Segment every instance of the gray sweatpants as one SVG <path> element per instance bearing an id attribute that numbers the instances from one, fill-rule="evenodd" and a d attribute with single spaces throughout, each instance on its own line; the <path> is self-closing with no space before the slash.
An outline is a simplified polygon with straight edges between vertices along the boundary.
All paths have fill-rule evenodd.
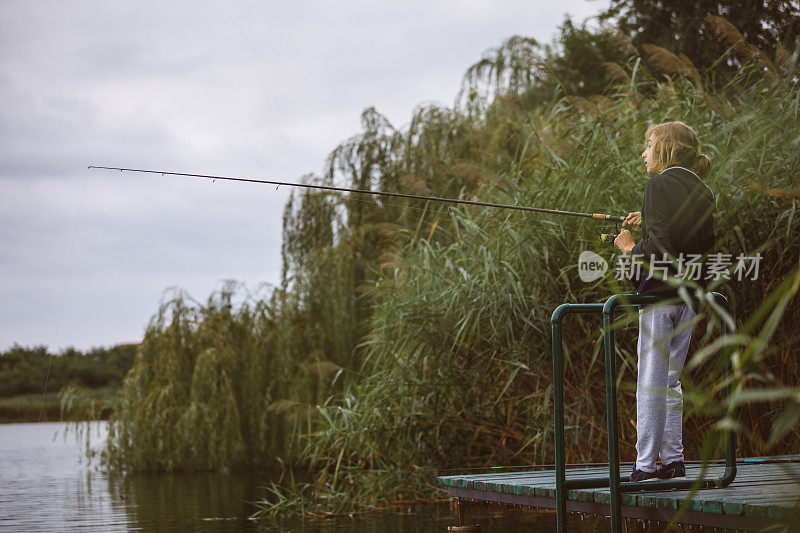
<path id="1" fill-rule="evenodd" d="M 683 402 L 681 385 L 679 378 L 686 359 L 694 323 L 695 313 L 691 307 L 683 302 L 667 305 L 651 305 L 639 311 L 638 367 L 637 388 L 637 453 L 636 468 L 648 472 L 654 472 L 659 455 L 664 464 L 683 460 L 682 429 Z"/>

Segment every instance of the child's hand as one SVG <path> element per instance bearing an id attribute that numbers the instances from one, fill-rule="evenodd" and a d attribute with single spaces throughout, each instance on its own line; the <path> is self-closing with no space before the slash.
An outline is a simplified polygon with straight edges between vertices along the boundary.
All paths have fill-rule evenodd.
<path id="1" fill-rule="evenodd" d="M 615 246 L 620 249 L 624 253 L 629 254 L 632 250 L 635 245 L 635 241 L 633 239 L 631 234 L 629 230 L 622 229 L 619 234 L 616 238 L 614 242 Z"/>
<path id="2" fill-rule="evenodd" d="M 634 231 L 641 231 L 641 212 L 631 212 L 622 223 L 622 226 L 627 226 L 631 227 Z"/>

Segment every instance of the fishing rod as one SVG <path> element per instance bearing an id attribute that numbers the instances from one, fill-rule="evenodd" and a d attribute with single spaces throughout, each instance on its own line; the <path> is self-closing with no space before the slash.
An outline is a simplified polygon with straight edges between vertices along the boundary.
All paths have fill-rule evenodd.
<path id="1" fill-rule="evenodd" d="M 626 217 L 597 213 L 587 213 L 504 204 L 430 196 L 367 190 L 321 185 L 317 185 L 271 180 L 188 173 L 153 170 L 100 166 L 89 166 L 88 169 L 116 170 L 122 172 L 130 172 L 197 178 L 253 183 L 302 188 L 373 195 L 467 205 L 505 209 L 570 216 L 588 218 L 613 222 L 617 224 L 623 222 Z M 601 233 L 599 242 L 612 244 L 617 235 L 613 233 Z"/>

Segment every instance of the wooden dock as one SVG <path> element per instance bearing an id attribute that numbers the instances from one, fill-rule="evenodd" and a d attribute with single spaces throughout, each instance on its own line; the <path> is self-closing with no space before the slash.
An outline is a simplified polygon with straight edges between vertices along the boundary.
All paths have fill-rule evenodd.
<path id="1" fill-rule="evenodd" d="M 670 522 L 686 501 L 685 509 L 676 519 L 682 524 L 745 530 L 758 530 L 777 523 L 789 525 L 790 532 L 800 530 L 800 455 L 741 459 L 737 461 L 738 472 L 734 482 L 726 488 L 697 490 L 693 495 L 687 490 L 678 490 L 626 493 L 622 494 L 622 516 L 640 520 Z M 438 485 L 446 487 L 450 497 L 541 508 L 555 508 L 555 478 L 553 470 L 541 470 L 438 477 Z M 567 494 L 567 511 L 610 516 L 610 497 L 608 488 L 595 489 L 570 489 Z M 608 475 L 608 467 L 583 467 L 567 469 L 567 479 Z M 699 475 L 699 465 L 688 464 L 687 477 L 691 480 Z M 723 465 L 709 466 L 706 475 L 722 476 Z M 630 475 L 631 466 L 621 466 L 621 473 L 626 477 Z"/>

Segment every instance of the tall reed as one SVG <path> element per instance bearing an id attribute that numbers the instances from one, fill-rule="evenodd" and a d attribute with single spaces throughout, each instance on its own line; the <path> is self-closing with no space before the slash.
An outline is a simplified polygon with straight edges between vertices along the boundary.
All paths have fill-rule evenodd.
<path id="1" fill-rule="evenodd" d="M 360 379 L 348 380 L 341 398 L 319 408 L 319 429 L 306 437 L 302 454 L 317 473 L 316 483 L 302 490 L 305 509 L 351 509 L 356 506 L 432 494 L 435 469 L 553 462 L 549 315 L 560 303 L 601 301 L 611 293 L 632 291 L 609 276 L 588 285 L 577 277 L 578 254 L 588 248 L 611 259 L 612 251 L 593 242 L 598 229 L 595 223 L 471 208 L 427 209 L 415 226 L 396 229 L 392 260 L 382 264 L 370 293 L 377 302 L 361 347 L 365 353 Z M 710 307 L 701 312 L 693 349 L 697 353 L 684 379 L 688 404 L 685 436 L 687 455 L 699 457 L 714 448 L 715 429 L 733 426 L 740 432 L 740 454 L 798 453 L 797 333 L 799 324 L 797 293 L 800 236 L 796 198 L 800 145 L 798 130 L 798 90 L 791 80 L 762 75 L 756 66 L 744 67 L 722 94 L 707 94 L 692 74 L 660 83 L 632 60 L 627 84 L 582 106 L 567 98 L 527 109 L 524 96 L 506 93 L 486 109 L 476 137 L 475 173 L 483 177 L 464 190 L 490 201 L 615 213 L 638 210 L 646 178 L 639 157 L 648 125 L 677 118 L 693 125 L 715 163 L 707 182 L 718 195 L 717 234 L 720 251 L 731 254 L 762 254 L 759 279 L 715 284 L 732 302 L 732 317 Z M 591 318 L 571 317 L 565 333 L 568 462 L 604 461 L 606 454 L 604 386 L 599 324 Z M 626 461 L 635 456 L 635 317 L 627 317 L 618 336 L 622 454 Z M 718 334 L 721 319 L 738 329 L 724 342 L 732 351 L 724 361 Z M 732 385 L 733 394 L 728 403 L 720 403 L 721 386 Z M 721 372 L 727 361 L 735 368 L 727 382 Z M 271 514 L 273 498 L 264 501 L 264 516 Z"/>

